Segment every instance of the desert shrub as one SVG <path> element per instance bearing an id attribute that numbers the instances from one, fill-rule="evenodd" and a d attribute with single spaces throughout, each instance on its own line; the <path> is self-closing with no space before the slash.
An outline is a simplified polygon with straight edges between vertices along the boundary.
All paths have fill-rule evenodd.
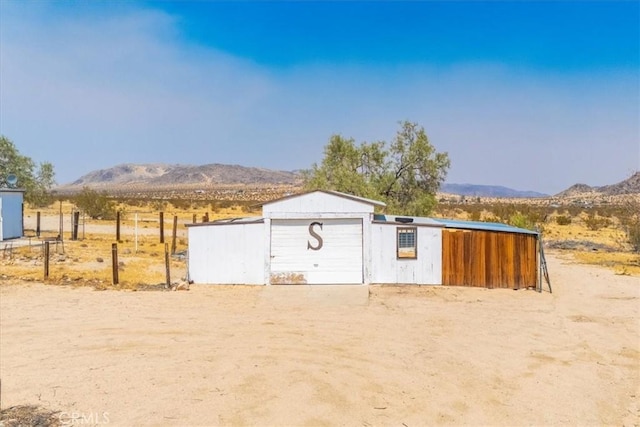
<path id="1" fill-rule="evenodd" d="M 31 197 L 29 203 L 33 208 L 46 208 L 52 205 L 56 201 L 54 196 L 50 191 L 32 190 Z"/>
<path id="2" fill-rule="evenodd" d="M 537 224 L 544 224 L 547 220 L 551 211 L 547 207 L 533 206 L 525 206 L 521 212 L 527 216 L 532 223 Z"/>
<path id="3" fill-rule="evenodd" d="M 115 219 L 115 202 L 108 197 L 106 192 L 98 192 L 85 186 L 82 191 L 73 198 L 73 202 L 77 208 L 93 219 Z"/>
<path id="4" fill-rule="evenodd" d="M 609 218 L 605 218 L 597 215 L 593 213 L 589 213 L 589 214 L 585 220 L 585 224 L 589 229 L 593 231 L 597 231 L 603 228 L 611 225 L 611 221 Z"/>
<path id="5" fill-rule="evenodd" d="M 476 210 L 472 210 L 474 211 L 470 212 L 469 219 L 472 221 L 480 221 L 481 219 L 481 211 Z"/>
<path id="6" fill-rule="evenodd" d="M 209 200 L 201 199 L 197 199 L 192 201 L 192 209 L 200 209 L 205 208 L 210 205 L 211 202 Z"/>
<path id="7" fill-rule="evenodd" d="M 170 200 L 171 205 L 176 209 L 181 210 L 190 210 L 192 204 L 190 200 L 186 199 L 180 199 L 176 198 Z"/>
<path id="8" fill-rule="evenodd" d="M 512 216 L 513 216 L 518 212 L 514 204 L 495 203 L 497 204 L 490 206 L 490 212 L 497 218 L 502 222 L 508 222 Z"/>
<path id="9" fill-rule="evenodd" d="M 500 222 L 500 219 L 492 215 L 489 215 L 483 219 L 483 222 L 487 222 L 496 223 Z"/>
<path id="10" fill-rule="evenodd" d="M 216 200 L 212 201 L 210 206 L 212 211 L 215 212 L 221 209 L 228 209 L 232 207 L 237 205 L 239 203 L 232 201 L 234 200 Z"/>
<path id="11" fill-rule="evenodd" d="M 116 212 L 120 211 L 120 219 L 122 220 L 126 220 L 128 217 L 129 216 L 129 212 L 126 205 L 121 205 L 115 209 Z"/>
<path id="12" fill-rule="evenodd" d="M 121 203 L 134 207 L 142 207 L 146 205 L 148 201 L 142 198 L 130 197 L 129 198 L 125 198 L 121 200 Z"/>
<path id="13" fill-rule="evenodd" d="M 576 217 L 585 212 L 584 208 L 578 205 L 570 205 L 566 207 L 566 209 L 567 213 L 572 217 Z"/>
<path id="14" fill-rule="evenodd" d="M 460 207 L 462 211 L 466 212 L 470 220 L 475 221 L 480 221 L 484 208 L 481 204 L 475 203 L 469 203 Z"/>
<path id="15" fill-rule="evenodd" d="M 168 203 L 166 200 L 162 199 L 154 199 L 150 204 L 151 208 L 156 211 L 162 211 L 166 210 Z"/>
<path id="16" fill-rule="evenodd" d="M 567 225 L 571 224 L 572 220 L 570 216 L 566 215 L 560 215 L 556 217 L 555 220 L 558 225 Z"/>
<path id="17" fill-rule="evenodd" d="M 633 251 L 640 254 L 640 220 L 636 220 L 630 224 L 626 228 L 626 234 Z"/>
<path id="18" fill-rule="evenodd" d="M 632 251 L 640 253 L 640 202 L 630 202 L 620 206 L 615 216 L 619 219 L 620 226 L 626 237 L 628 242 L 631 246 Z"/>
<path id="19" fill-rule="evenodd" d="M 256 204 L 244 204 L 242 207 L 242 211 L 245 213 L 251 214 L 260 213 L 261 211 L 261 206 L 257 206 Z"/>
<path id="20" fill-rule="evenodd" d="M 529 229 L 531 230 L 535 229 L 535 222 L 533 222 L 529 216 L 519 212 L 515 212 L 517 213 L 512 214 L 508 221 L 509 224 L 513 226 L 525 229 Z"/>

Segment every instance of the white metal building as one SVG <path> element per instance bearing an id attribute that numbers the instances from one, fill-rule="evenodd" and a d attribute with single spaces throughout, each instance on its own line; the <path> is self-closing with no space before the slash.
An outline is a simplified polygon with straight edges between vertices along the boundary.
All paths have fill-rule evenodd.
<path id="1" fill-rule="evenodd" d="M 23 217 L 23 208 L 24 190 L 18 189 L 0 189 L 0 241 L 5 240 L 22 237 L 24 228 Z"/>
<path id="2" fill-rule="evenodd" d="M 189 255 L 189 279 L 197 283 L 222 284 L 356 284 L 386 283 L 442 284 L 442 224 L 427 218 L 404 218 L 374 214 L 374 207 L 383 207 L 384 203 L 337 192 L 319 190 L 286 197 L 263 204 L 262 218 L 245 218 L 188 225 Z"/>

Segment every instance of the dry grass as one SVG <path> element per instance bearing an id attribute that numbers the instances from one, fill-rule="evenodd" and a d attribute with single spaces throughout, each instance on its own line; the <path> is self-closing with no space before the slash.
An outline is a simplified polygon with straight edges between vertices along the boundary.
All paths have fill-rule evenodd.
<path id="1" fill-rule="evenodd" d="M 50 243 L 49 276 L 47 283 L 83 286 L 89 285 L 99 289 L 113 288 L 137 290 L 142 289 L 163 289 L 158 285 L 166 282 L 165 247 L 171 251 L 173 220 L 175 215 L 178 219 L 176 246 L 176 256 L 170 256 L 171 283 L 186 279 L 186 261 L 183 253 L 187 250 L 186 223 L 192 223 L 194 213 L 199 223 L 207 212 L 210 220 L 253 215 L 245 207 L 233 206 L 210 212 L 203 208 L 182 212 L 169 204 L 164 209 L 164 243 L 160 243 L 159 214 L 148 206 L 119 206 L 125 213 L 121 222 L 121 232 L 118 244 L 119 284 L 113 286 L 112 257 L 112 244 L 116 242 L 116 221 L 81 219 L 77 241 L 70 240 L 70 219 L 73 206 L 70 202 L 62 202 L 41 210 L 41 237 L 55 237 L 59 231 L 59 214 L 62 209 L 64 221 L 64 243 Z M 40 239 L 33 238 L 34 245 L 14 248 L 6 245 L 0 246 L 0 280 L 14 279 L 29 281 L 40 281 L 44 279 L 44 253 Z M 25 234 L 35 236 L 36 209 L 25 209 Z M 136 214 L 138 230 L 137 243 L 134 231 Z"/>
<path id="2" fill-rule="evenodd" d="M 614 226 L 604 227 L 598 230 L 590 230 L 582 221 L 574 220 L 571 224 L 565 225 L 559 225 L 554 222 L 545 223 L 543 233 L 545 240 L 584 240 L 617 248 L 621 250 L 625 250 L 624 244 L 625 238 L 624 232 L 620 229 Z"/>
<path id="3" fill-rule="evenodd" d="M 45 427 L 56 427 L 62 425 L 59 411 L 53 411 L 34 405 L 21 405 L 3 409 L 0 413 L 0 426 L 7 427 L 40 426 Z"/>
<path id="4" fill-rule="evenodd" d="M 611 223 L 597 230 L 590 229 L 586 221 L 588 217 L 584 214 L 572 217 L 571 225 L 559 225 L 554 221 L 550 221 L 544 225 L 544 239 L 548 242 L 580 242 L 587 246 L 593 246 L 592 250 L 584 250 L 580 247 L 570 251 L 578 262 L 587 264 L 604 266 L 611 269 L 617 274 L 640 276 L 640 254 L 635 254 L 630 251 L 630 246 L 617 218 L 610 218 Z"/>
<path id="5" fill-rule="evenodd" d="M 616 274 L 625 275 L 640 276 L 640 256 L 629 253 L 619 252 L 612 252 L 608 253 L 604 252 L 596 252 L 576 251 L 574 254 L 574 258 L 581 263 L 604 266 L 613 269 Z"/>

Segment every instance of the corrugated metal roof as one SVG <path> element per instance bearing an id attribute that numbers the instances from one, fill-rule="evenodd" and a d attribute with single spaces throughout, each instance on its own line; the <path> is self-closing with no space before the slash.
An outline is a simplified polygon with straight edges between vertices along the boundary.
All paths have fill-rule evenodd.
<path id="1" fill-rule="evenodd" d="M 406 216 L 394 215 L 374 214 L 374 222 L 386 222 L 395 224 L 418 225 L 426 225 L 438 227 L 444 227 L 444 225 L 438 222 L 431 218 L 423 217 L 410 217 Z"/>
<path id="2" fill-rule="evenodd" d="M 469 229 L 476 230 L 495 231 L 538 235 L 538 232 L 526 229 L 516 227 L 500 223 L 486 222 L 468 221 L 448 219 L 442 219 L 438 218 L 434 221 L 441 223 L 447 228 Z"/>

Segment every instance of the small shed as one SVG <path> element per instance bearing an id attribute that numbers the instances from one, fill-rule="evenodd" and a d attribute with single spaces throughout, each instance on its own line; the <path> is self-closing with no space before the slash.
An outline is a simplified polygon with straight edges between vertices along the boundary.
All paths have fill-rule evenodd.
<path id="1" fill-rule="evenodd" d="M 446 220 L 438 219 L 437 221 L 445 226 L 442 236 L 442 280 L 444 285 L 518 289 L 538 286 L 539 233 L 529 230 L 498 223 L 490 223 L 467 221 Z"/>
<path id="2" fill-rule="evenodd" d="M 242 218 L 187 225 L 189 245 L 189 279 L 197 283 L 224 284 L 350 284 L 397 283 L 441 284 L 441 225 L 432 220 L 394 217 L 374 214 L 375 207 L 383 208 L 385 203 L 334 191 L 319 190 L 290 196 L 263 204 L 261 218 Z"/>
<path id="3" fill-rule="evenodd" d="M 315 285 L 328 284 L 405 284 L 473 286 L 495 288 L 516 288 L 536 286 L 538 273 L 538 233 L 501 224 L 400 216 L 375 213 L 376 208 L 382 210 L 385 203 L 334 191 L 317 190 L 263 203 L 261 217 L 229 219 L 188 225 L 188 276 L 193 282 L 211 284 L 254 284 L 258 285 L 295 284 Z"/>
<path id="4" fill-rule="evenodd" d="M 24 208 L 24 189 L 1 188 L 0 191 L 0 241 L 22 237 L 24 228 L 23 212 Z"/>

